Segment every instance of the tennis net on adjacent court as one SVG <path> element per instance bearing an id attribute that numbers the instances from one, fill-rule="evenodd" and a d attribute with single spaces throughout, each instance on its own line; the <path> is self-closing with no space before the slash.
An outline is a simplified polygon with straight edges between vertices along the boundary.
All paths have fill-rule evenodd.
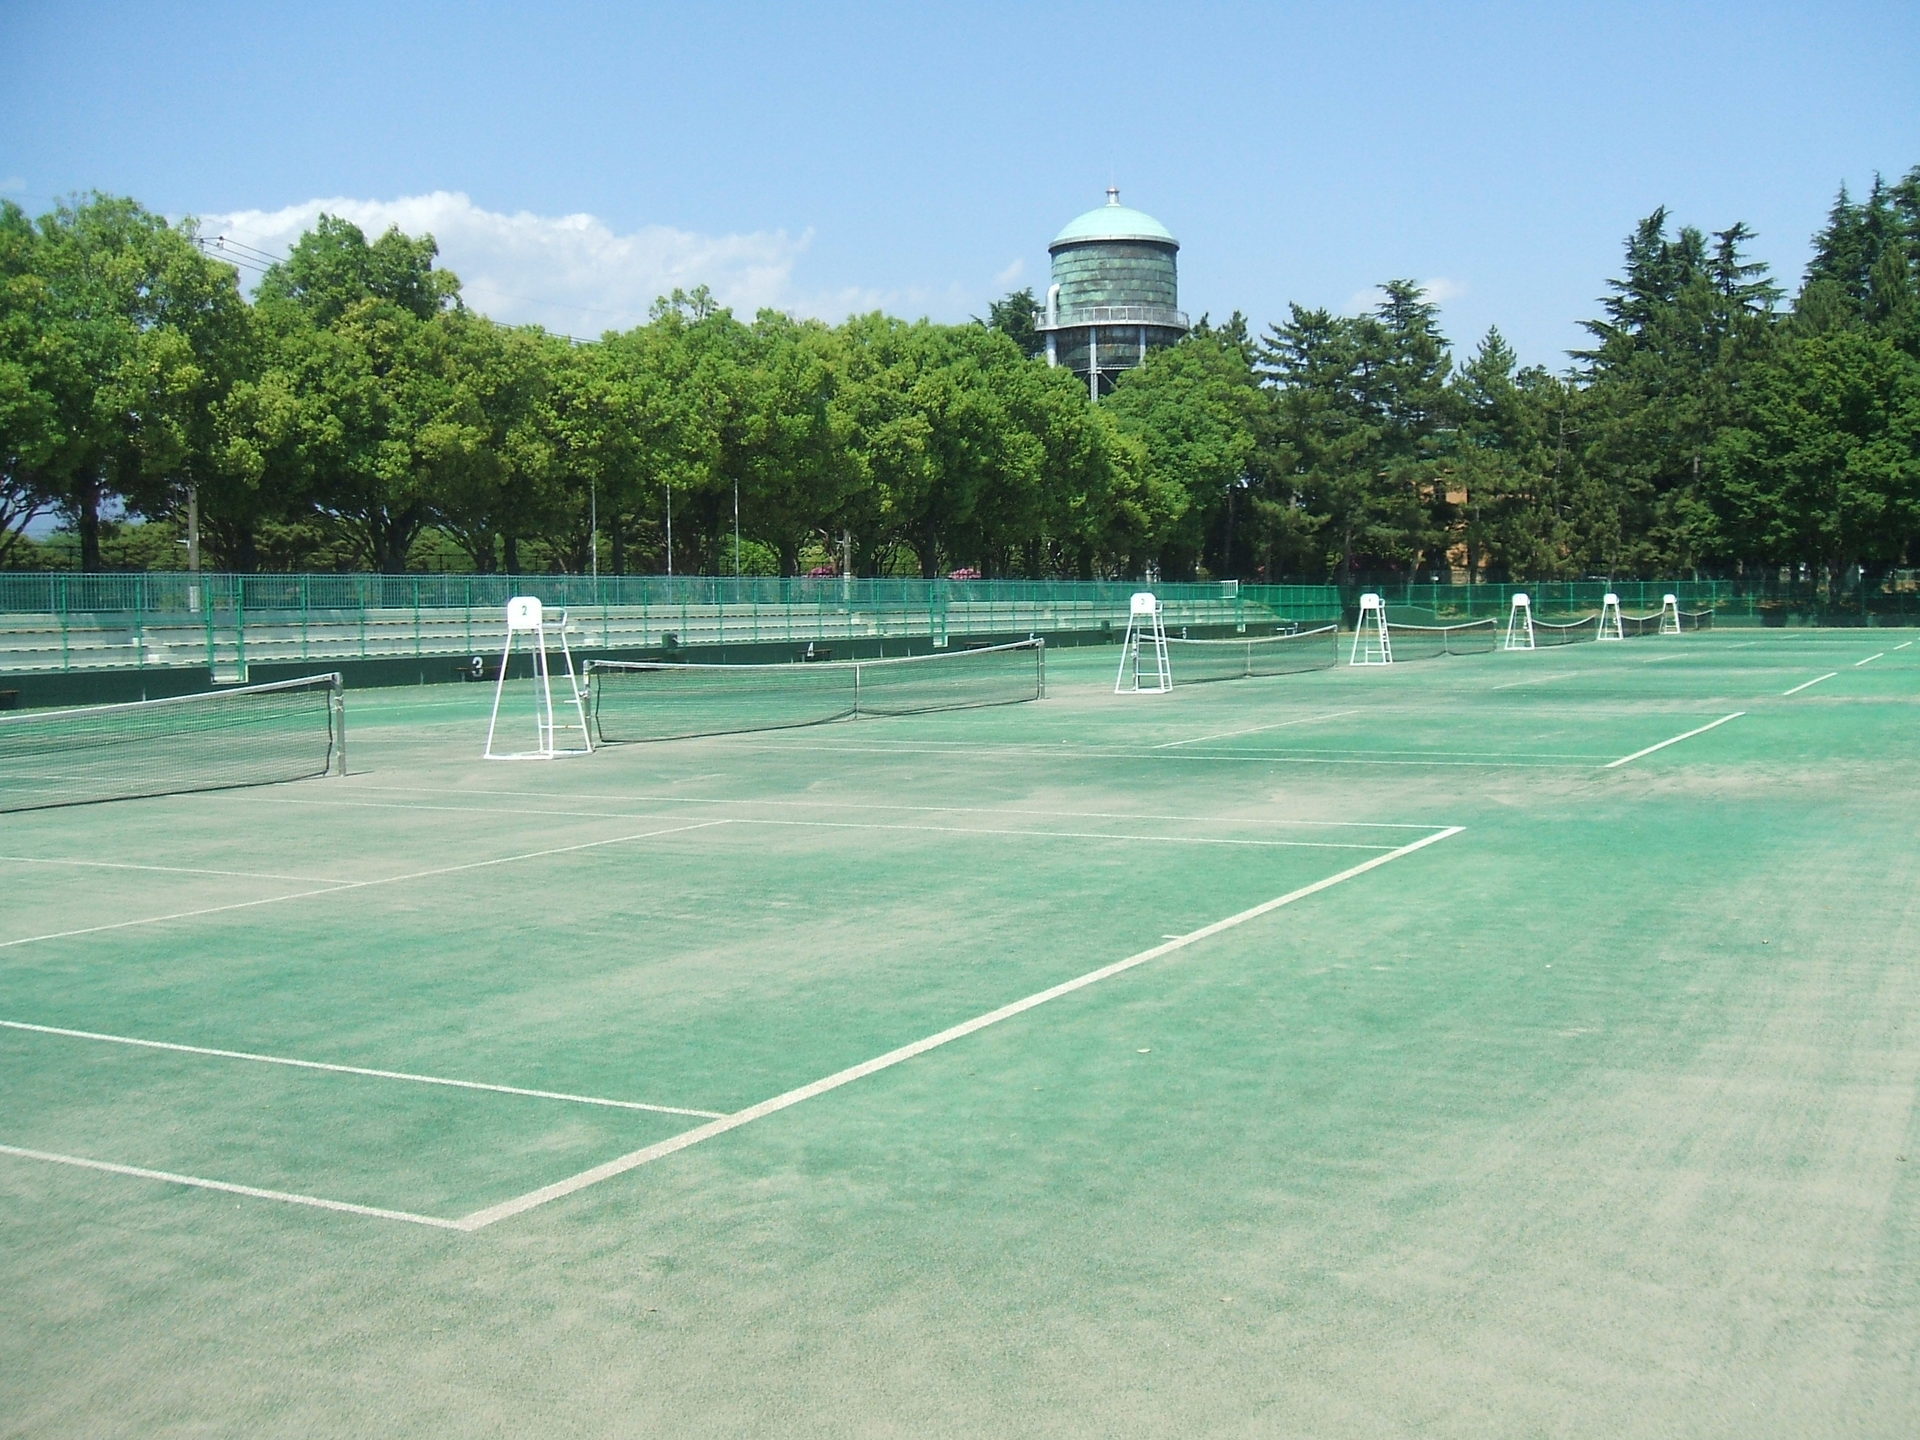
<path id="1" fill-rule="evenodd" d="M 1418 625 L 1387 621 L 1387 630 L 1394 661 L 1491 652 L 1496 646 L 1500 634 L 1498 624 L 1492 617 L 1449 625 Z"/>
<path id="2" fill-rule="evenodd" d="M 601 743 L 673 739 L 803 726 L 863 716 L 893 716 L 1036 700 L 1044 695 L 1044 641 L 1032 640 L 947 653 L 860 661 L 737 665 L 589 660 L 585 667 L 594 729 Z"/>
<path id="3" fill-rule="evenodd" d="M 1679 632 L 1683 633 L 1712 628 L 1713 611 L 1709 610 L 1695 612 L 1673 610 L 1656 612 L 1648 615 L 1621 615 L 1622 636 L 1627 638 L 1673 632 L 1676 623 Z"/>
<path id="4" fill-rule="evenodd" d="M 1169 637 L 1167 641 L 1170 668 L 1176 685 L 1262 676 L 1275 676 L 1327 668 L 1338 664 L 1338 627 L 1330 625 L 1306 631 L 1263 637 L 1239 637 L 1224 639 L 1181 639 Z"/>
<path id="5" fill-rule="evenodd" d="M 1536 647 L 1558 646 L 1597 640 L 1600 633 L 1599 615 L 1595 614 L 1569 622 L 1555 622 L 1536 619 L 1531 623 Z"/>
<path id="6" fill-rule="evenodd" d="M 344 773 L 345 742 L 341 676 L 325 675 L 156 700 L 0 716 L 0 812 L 15 811 L 267 784 Z"/>

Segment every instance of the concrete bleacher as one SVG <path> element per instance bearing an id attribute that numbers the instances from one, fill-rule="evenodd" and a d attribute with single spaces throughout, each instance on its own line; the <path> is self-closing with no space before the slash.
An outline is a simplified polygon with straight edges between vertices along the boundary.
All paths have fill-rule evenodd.
<path id="1" fill-rule="evenodd" d="M 223 679 L 243 678 L 248 666 L 484 655 L 499 649 L 504 635 L 502 618 L 491 606 L 430 609 L 253 610 L 238 621 L 232 611 L 0 615 L 0 676 L 204 667 Z M 941 644 L 950 636 L 1077 632 L 1094 634 L 1125 626 L 1125 602 L 1097 600 L 1029 601 L 965 600 L 942 605 L 698 604 L 595 606 L 569 611 L 569 640 L 580 652 L 665 650 L 733 644 L 921 637 Z M 1164 609 L 1169 628 L 1265 623 L 1277 618 L 1259 607 L 1223 600 L 1170 600 Z"/>

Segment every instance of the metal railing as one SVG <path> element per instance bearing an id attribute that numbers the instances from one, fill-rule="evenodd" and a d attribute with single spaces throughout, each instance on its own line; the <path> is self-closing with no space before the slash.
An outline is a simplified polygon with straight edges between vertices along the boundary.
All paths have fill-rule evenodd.
<path id="1" fill-rule="evenodd" d="M 1148 584 L 1137 582 L 856 580 L 785 578 L 309 574 L 305 575 L 0 573 L 0 675 L 206 666 L 221 681 L 244 678 L 250 665 L 484 655 L 500 645 L 506 599 L 525 593 L 566 612 L 576 648 L 617 652 L 752 643 L 916 638 L 1100 631 L 1125 624 L 1131 594 L 1145 587 L 1160 594 L 1169 627 L 1262 630 L 1281 620 L 1323 623 L 1340 615 L 1340 592 L 1329 586 L 1272 586 L 1262 599 L 1236 583 Z"/>
<path id="2" fill-rule="evenodd" d="M 1042 331 L 1100 325 L 1145 325 L 1186 330 L 1189 326 L 1187 314 L 1171 307 L 1147 305 L 1110 305 L 1059 311 L 1054 319 L 1043 318 L 1038 328 Z"/>

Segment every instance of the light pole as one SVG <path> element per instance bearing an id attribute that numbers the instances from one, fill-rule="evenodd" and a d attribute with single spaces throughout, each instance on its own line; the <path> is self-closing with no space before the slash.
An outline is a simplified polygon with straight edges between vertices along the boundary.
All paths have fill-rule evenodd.
<path id="1" fill-rule="evenodd" d="M 739 481 L 737 475 L 733 479 L 734 558 L 735 576 L 737 580 L 741 575 L 740 526 Z"/>

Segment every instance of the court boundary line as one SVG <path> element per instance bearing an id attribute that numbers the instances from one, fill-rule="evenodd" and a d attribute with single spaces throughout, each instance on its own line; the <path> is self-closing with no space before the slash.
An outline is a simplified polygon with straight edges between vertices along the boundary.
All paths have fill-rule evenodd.
<path id="1" fill-rule="evenodd" d="M 1782 697 L 1791 696 L 1829 679 L 1836 678 L 1839 672 L 1830 672 L 1802 683 L 1782 692 Z"/>
<path id="2" fill-rule="evenodd" d="M 1123 812 L 1094 812 L 989 806 L 887 804 L 821 799 L 732 799 L 696 796 L 665 796 L 646 794 L 611 798 L 626 803 L 663 803 L 697 805 L 772 806 L 798 808 L 869 810 L 888 812 L 969 814 L 1080 819 L 1137 820 L 1347 828 L 1379 828 L 1430 831 L 1441 827 L 1432 824 L 1258 817 L 1175 815 Z M 551 799 L 575 798 L 562 792 L 503 790 L 449 790 L 434 787 L 362 785 L 356 788 L 386 793 L 475 794 Z M 255 795 L 255 799 L 278 801 L 278 797 Z M 1583 709 L 1571 713 L 1585 715 L 1591 712 Z"/>
<path id="3" fill-rule="evenodd" d="M 1182 843 L 1315 848 L 1353 848 L 1388 849 L 1389 845 L 1368 845 L 1351 842 L 1261 840 L 1257 839 L 1135 835 L 980 827 L 917 825 L 877 822 L 781 819 L 742 815 L 726 817 L 708 824 L 889 830 L 1020 837 L 1124 840 L 1145 843 Z M 324 807 L 332 806 L 401 809 L 486 815 L 537 815 L 549 817 L 618 820 L 638 817 L 615 811 L 560 810 L 488 805 L 440 805 L 393 802 L 339 800 L 284 800 L 277 803 Z M 1207 823 L 1200 817 L 1139 817 L 1144 818 L 1185 819 L 1193 823 Z M 1300 822 L 1333 824 L 1339 822 Z"/>
<path id="4" fill-rule="evenodd" d="M 181 874 L 326 885 L 339 885 L 353 883 L 326 877 L 302 876 L 193 867 L 168 866 L 62 857 L 34 857 L 0 854 L 0 863 L 116 869 L 172 874 Z"/>
<path id="5" fill-rule="evenodd" d="M 1600 768 L 1616 768 L 1632 761 L 1713 729 L 1743 715 L 1748 712 L 1732 712 L 1695 729 L 1659 742 L 1631 754 L 1609 762 Z"/>
<path id="6" fill-rule="evenodd" d="M 1192 744 L 1199 744 L 1207 741 L 1328 720 L 1361 713 L 1362 706 L 1348 709 L 1235 730 L 1168 742 L 1151 747 L 1156 751 Z"/>
<path id="7" fill-rule="evenodd" d="M 0 950 L 29 944 L 76 937 L 251 908 L 497 866 L 733 823 L 730 819 L 723 818 L 616 837 L 396 875 L 329 885 L 314 889 L 232 903 L 0 941 Z"/>
<path id="8" fill-rule="evenodd" d="M 1070 759 L 1077 761 L 1104 761 L 1120 758 L 1146 758 L 1159 760 L 1308 765 L 1430 766 L 1454 768 L 1587 768 L 1598 756 L 1527 760 L 1422 758 L 1408 759 L 1369 759 L 1350 755 L 1260 751 L 1212 754 L 1181 751 L 1080 747 L 1017 749 L 989 746 L 966 749 L 906 745 L 882 746 L 808 746 L 755 743 L 746 747 L 762 751 L 816 755 L 857 754 L 896 755 L 923 754 L 965 757 L 971 755 L 1011 754 L 1026 758 Z"/>
<path id="9" fill-rule="evenodd" d="M 1857 668 L 1871 662 L 1884 657 L 1888 652 L 1883 651 L 1868 656 L 1860 660 L 1854 662 L 1854 667 Z"/>
<path id="10" fill-rule="evenodd" d="M 462 1222 L 417 1213 L 235 1183 L 0 1143 L 0 1154 L 143 1179 L 157 1180 L 184 1186 L 386 1220 L 400 1221 L 439 1229 L 462 1230 Z"/>
<path id="11" fill-rule="evenodd" d="M 1233 837 L 1130 835 L 1114 833 L 1036 830 L 895 823 L 734 817 L 729 823 L 740 826 L 759 826 L 789 828 L 817 828 L 1048 839 L 1104 840 L 1154 844 L 1188 844 L 1280 848 L 1312 848 L 1390 850 L 1392 845 L 1310 840 L 1275 840 Z"/>
<path id="12" fill-rule="evenodd" d="M 1011 1018 L 1239 926 L 1463 832 L 1464 826 L 1448 826 L 1393 850 L 1162 943 L 1037 992 L 910 1043 L 775 1096 L 719 1119 L 461 1217 L 455 1225 L 471 1233 L 572 1195 L 597 1184 L 895 1066 Z"/>
<path id="13" fill-rule="evenodd" d="M 0 1028 L 18 1031 L 194 1055 L 199 1055 L 308 1070 L 587 1105 L 702 1118 L 722 1118 L 723 1112 L 638 1102 L 365 1067 L 109 1034 L 0 1018 Z"/>

